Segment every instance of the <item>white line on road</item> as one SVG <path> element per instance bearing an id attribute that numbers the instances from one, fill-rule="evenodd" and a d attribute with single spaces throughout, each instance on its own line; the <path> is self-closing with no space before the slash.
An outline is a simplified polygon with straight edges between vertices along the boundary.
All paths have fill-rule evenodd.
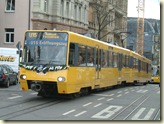
<path id="1" fill-rule="evenodd" d="M 35 95 L 39 93 L 35 92 L 33 93 L 31 93 L 31 95 Z"/>
<path id="2" fill-rule="evenodd" d="M 130 93 L 128 92 L 128 91 L 124 93 L 126 94 Z"/>
<path id="3" fill-rule="evenodd" d="M 75 117 L 79 116 L 87 112 L 88 111 L 82 111 L 82 112 L 75 115 Z"/>
<path id="4" fill-rule="evenodd" d="M 104 97 L 100 98 L 96 100 L 102 100 L 106 98 Z"/>
<path id="5" fill-rule="evenodd" d="M 116 93 L 121 93 L 123 91 L 120 91 Z"/>
<path id="6" fill-rule="evenodd" d="M 93 103 L 91 102 L 89 103 L 88 103 L 82 106 L 84 106 L 84 107 L 89 105 Z"/>
<path id="7" fill-rule="evenodd" d="M 106 101 L 110 101 L 114 99 L 112 98 L 111 98 Z"/>
<path id="8" fill-rule="evenodd" d="M 103 104 L 101 103 L 98 104 L 93 107 L 97 107 Z"/>
<path id="9" fill-rule="evenodd" d="M 7 98 L 9 99 L 14 99 L 22 97 L 23 96 L 14 96 L 12 97 Z"/>
<path id="10" fill-rule="evenodd" d="M 123 94 L 119 94 L 119 95 L 116 96 L 118 97 L 123 96 L 121 95 Z"/>
<path id="11" fill-rule="evenodd" d="M 102 96 L 106 97 L 107 96 L 111 96 L 112 94 L 111 95 L 103 94 L 92 94 L 98 96 Z M 113 95 L 114 95 L 114 94 L 113 93 Z"/>
<path id="12" fill-rule="evenodd" d="M 111 94 L 108 96 L 113 96 L 115 94 Z"/>
<path id="13" fill-rule="evenodd" d="M 66 115 L 71 113 L 75 111 L 75 109 L 71 110 L 61 115 Z"/>

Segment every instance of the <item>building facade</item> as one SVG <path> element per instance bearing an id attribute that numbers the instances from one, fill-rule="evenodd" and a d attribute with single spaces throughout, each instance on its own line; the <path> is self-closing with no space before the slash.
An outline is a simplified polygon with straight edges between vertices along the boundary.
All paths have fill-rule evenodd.
<path id="1" fill-rule="evenodd" d="M 33 4 L 33 8 L 32 13 L 33 13 L 32 20 L 32 29 L 43 29 L 45 28 L 51 30 L 55 29 L 60 30 L 67 30 L 72 31 L 78 33 L 86 33 L 88 29 L 88 1 L 86 0 L 34 0 Z"/>
<path id="2" fill-rule="evenodd" d="M 23 41 L 24 36 L 24 32 L 28 29 L 29 29 L 29 4 L 30 4 L 28 0 L 23 1 L 21 0 L 1 0 L 0 3 L 0 47 L 9 48 L 16 48 L 16 44 L 20 41 Z"/>
<path id="3" fill-rule="evenodd" d="M 16 44 L 20 41 L 23 42 L 24 38 L 24 32 L 27 30 L 41 30 L 45 29 L 52 30 L 56 29 L 57 30 L 67 30 L 82 34 L 88 33 L 93 34 L 96 38 L 97 28 L 97 22 L 95 14 L 90 4 L 91 0 L 24 0 L 26 1 L 18 0 L 1 0 L 0 3 L 0 47 L 11 48 L 16 48 Z M 109 17 L 110 21 L 106 28 L 103 28 L 102 35 L 106 33 L 111 32 L 103 38 L 102 41 L 111 42 L 115 42 L 121 46 L 125 46 L 127 27 L 127 0 L 101 0 L 104 2 L 109 2 L 108 7 L 112 9 Z M 121 42 L 124 41 L 124 44 Z"/>
<path id="4" fill-rule="evenodd" d="M 0 47 L 9 48 L 16 48 L 16 44 L 20 41 L 23 42 L 24 38 L 24 32 L 27 30 L 41 30 L 45 29 L 54 30 L 52 29 L 61 30 L 67 30 L 83 34 L 87 33 L 88 29 L 88 3 L 90 3 L 86 0 L 24 0 L 26 1 L 20 0 L 1 0 L 0 3 Z"/>
<path id="5" fill-rule="evenodd" d="M 100 39 L 100 40 L 108 42 L 114 42 L 120 46 L 125 47 L 126 47 L 127 28 L 127 6 L 128 0 L 102 0 L 104 4 L 104 6 L 103 7 L 108 11 L 104 12 L 102 11 L 101 15 L 107 16 L 106 22 L 108 23 L 106 27 L 104 28 L 103 28 L 101 36 L 102 35 L 107 34 L 104 38 Z M 95 8 L 98 7 L 92 6 L 96 4 L 95 2 L 101 1 L 99 0 L 90 0 L 89 7 L 89 15 L 88 19 L 89 25 L 88 29 L 91 34 L 97 35 L 98 29 L 98 23 L 97 16 L 98 18 Z M 101 7 L 102 3 L 101 5 L 98 5 Z"/>

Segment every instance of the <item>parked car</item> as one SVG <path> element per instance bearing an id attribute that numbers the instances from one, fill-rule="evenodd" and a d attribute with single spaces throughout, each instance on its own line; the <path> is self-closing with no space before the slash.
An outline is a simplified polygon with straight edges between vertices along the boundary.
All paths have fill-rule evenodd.
<path id="1" fill-rule="evenodd" d="M 0 65 L 0 86 L 1 84 L 8 88 L 10 85 L 11 84 L 12 84 L 16 85 L 18 82 L 18 74 L 15 72 L 13 70 L 10 66 L 6 65 L 2 64 L 4 65 Z"/>

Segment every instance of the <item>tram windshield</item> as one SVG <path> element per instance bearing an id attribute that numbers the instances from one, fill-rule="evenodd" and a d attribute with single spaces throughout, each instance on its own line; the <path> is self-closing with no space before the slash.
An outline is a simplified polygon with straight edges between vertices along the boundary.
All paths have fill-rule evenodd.
<path id="1" fill-rule="evenodd" d="M 32 64 L 41 64 L 58 65 L 65 65 L 66 63 L 66 56 L 67 48 L 68 34 L 63 32 L 27 32 L 25 35 L 24 51 L 23 58 L 22 62 Z"/>
<path id="2" fill-rule="evenodd" d="M 160 74 L 159 70 L 160 71 L 158 67 L 153 67 L 152 72 L 152 76 L 159 76 L 159 72 Z"/>

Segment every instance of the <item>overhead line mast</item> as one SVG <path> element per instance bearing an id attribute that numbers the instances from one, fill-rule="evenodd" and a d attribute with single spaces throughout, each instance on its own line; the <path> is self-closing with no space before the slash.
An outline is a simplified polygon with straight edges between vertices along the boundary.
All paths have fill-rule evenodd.
<path id="1" fill-rule="evenodd" d="M 138 13 L 137 26 L 137 31 L 136 46 L 136 52 L 141 55 L 143 55 L 144 47 L 144 14 L 145 4 L 145 0 L 138 0 L 138 4 L 137 9 Z"/>

